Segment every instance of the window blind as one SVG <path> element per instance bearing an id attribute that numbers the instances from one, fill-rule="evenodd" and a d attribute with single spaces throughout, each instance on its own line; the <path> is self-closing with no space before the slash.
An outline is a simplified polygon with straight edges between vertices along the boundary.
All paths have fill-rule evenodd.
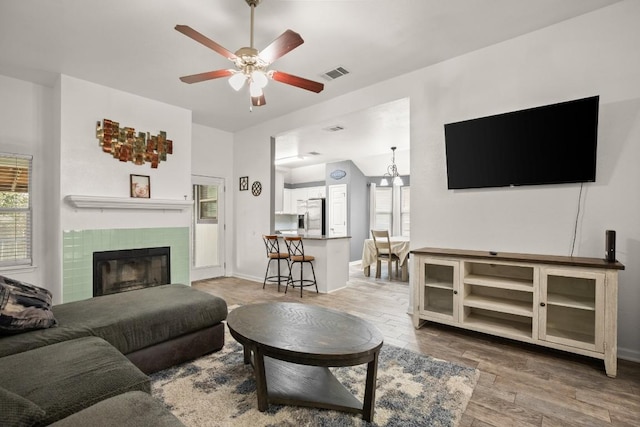
<path id="1" fill-rule="evenodd" d="M 377 230 L 389 230 L 391 235 L 392 217 L 392 207 L 393 203 L 392 196 L 392 187 L 378 187 L 375 191 L 375 223 L 373 228 Z"/>
<path id="2" fill-rule="evenodd" d="M 24 156 L 0 153 L 0 266 L 31 264 L 32 220 L 30 189 L 31 183 L 31 168 L 32 160 L 31 156 Z"/>

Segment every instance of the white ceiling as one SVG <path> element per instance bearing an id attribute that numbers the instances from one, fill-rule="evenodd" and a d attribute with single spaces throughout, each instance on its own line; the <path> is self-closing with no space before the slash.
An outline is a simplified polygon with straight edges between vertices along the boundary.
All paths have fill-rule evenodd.
<path id="1" fill-rule="evenodd" d="M 0 74 L 51 86 L 60 73 L 193 110 L 193 122 L 233 132 L 387 79 L 533 31 L 614 3 L 619 0 L 265 0 L 256 8 L 254 46 L 260 50 L 289 28 L 299 33 L 306 42 L 275 62 L 270 68 L 325 83 L 325 90 L 318 94 L 272 81 L 265 89 L 267 105 L 249 110 L 249 95 L 245 92 L 237 93 L 222 79 L 189 85 L 181 82 L 177 77 L 231 67 L 230 61 L 174 30 L 176 24 L 188 25 L 231 51 L 249 45 L 250 9 L 244 0 L 20 0 L 0 0 Z M 348 138 L 352 152 L 341 154 L 341 158 L 383 157 L 386 164 L 390 163 L 392 145 L 408 151 L 408 104 L 405 100 L 281 135 L 287 150 L 297 144 L 302 153 L 313 151 L 328 154 Z M 339 66 L 346 68 L 350 73 L 333 81 L 325 81 L 320 75 Z M 321 128 L 338 124 L 346 129 L 330 135 Z M 387 131 L 393 138 L 382 137 Z"/>
<path id="2" fill-rule="evenodd" d="M 336 118 L 330 121 L 318 123 L 302 128 L 295 129 L 276 136 L 276 159 L 286 158 L 286 163 L 281 167 L 294 168 L 316 164 L 352 160 L 366 176 L 382 175 L 386 170 L 386 166 L 392 163 L 392 146 L 396 146 L 396 161 L 400 174 L 409 175 L 410 130 L 409 125 L 409 99 L 405 98 Z M 302 155 L 304 159 L 295 158 Z"/>

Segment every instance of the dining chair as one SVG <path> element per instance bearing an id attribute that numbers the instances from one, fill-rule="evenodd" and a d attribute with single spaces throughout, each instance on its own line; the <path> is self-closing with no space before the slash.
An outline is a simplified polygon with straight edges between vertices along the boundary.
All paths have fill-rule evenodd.
<path id="1" fill-rule="evenodd" d="M 396 274 L 396 278 L 398 277 L 399 257 L 391 252 L 391 247 L 390 238 L 388 230 L 371 230 L 372 235 L 376 252 L 376 278 L 381 278 L 381 265 L 382 261 L 387 262 L 388 266 L 389 280 L 392 280 L 392 268 L 393 262 L 395 262 Z"/>
<path id="2" fill-rule="evenodd" d="M 298 236 L 288 236 L 284 238 L 288 251 L 289 258 L 291 263 L 289 276 L 285 290 L 285 295 L 290 283 L 293 288 L 300 286 L 300 296 L 302 296 L 303 287 L 310 286 L 315 286 L 317 294 L 318 291 L 317 283 L 313 263 L 315 257 L 310 255 L 306 255 L 304 251 L 303 239 Z M 304 263 L 310 263 L 313 279 L 304 279 Z M 300 280 L 294 280 L 292 271 L 295 264 L 300 264 Z"/>
<path id="3" fill-rule="evenodd" d="M 267 282 L 278 284 L 278 292 L 280 292 L 281 281 L 289 280 L 290 274 L 289 256 L 288 252 L 281 252 L 279 246 L 278 235 L 262 235 L 265 244 L 267 253 L 268 261 L 263 284 L 263 290 L 265 287 Z M 277 275 L 273 275 L 269 276 L 269 271 L 272 261 L 277 261 Z M 286 262 L 289 272 L 286 276 L 281 274 L 280 262 L 284 260 Z"/>

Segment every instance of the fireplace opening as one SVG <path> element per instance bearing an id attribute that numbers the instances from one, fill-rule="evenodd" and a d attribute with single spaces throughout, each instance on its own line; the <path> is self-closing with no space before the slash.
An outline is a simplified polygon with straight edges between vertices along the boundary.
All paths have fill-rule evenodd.
<path id="1" fill-rule="evenodd" d="M 93 296 L 99 296 L 166 284 L 170 284 L 170 247 L 149 248 L 93 252 Z"/>

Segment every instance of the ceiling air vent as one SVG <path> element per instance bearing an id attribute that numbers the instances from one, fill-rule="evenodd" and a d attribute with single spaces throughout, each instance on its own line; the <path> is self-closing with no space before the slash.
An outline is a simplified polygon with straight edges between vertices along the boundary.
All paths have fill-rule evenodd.
<path id="1" fill-rule="evenodd" d="M 330 132 L 335 132 L 339 131 L 344 130 L 344 127 L 339 125 L 335 125 L 331 126 L 323 128 L 323 130 Z"/>
<path id="2" fill-rule="evenodd" d="M 321 75 L 325 80 L 331 81 L 336 79 L 347 74 L 349 74 L 349 71 L 345 69 L 346 68 L 340 66 L 334 69 L 330 70 L 326 72 Z"/>

